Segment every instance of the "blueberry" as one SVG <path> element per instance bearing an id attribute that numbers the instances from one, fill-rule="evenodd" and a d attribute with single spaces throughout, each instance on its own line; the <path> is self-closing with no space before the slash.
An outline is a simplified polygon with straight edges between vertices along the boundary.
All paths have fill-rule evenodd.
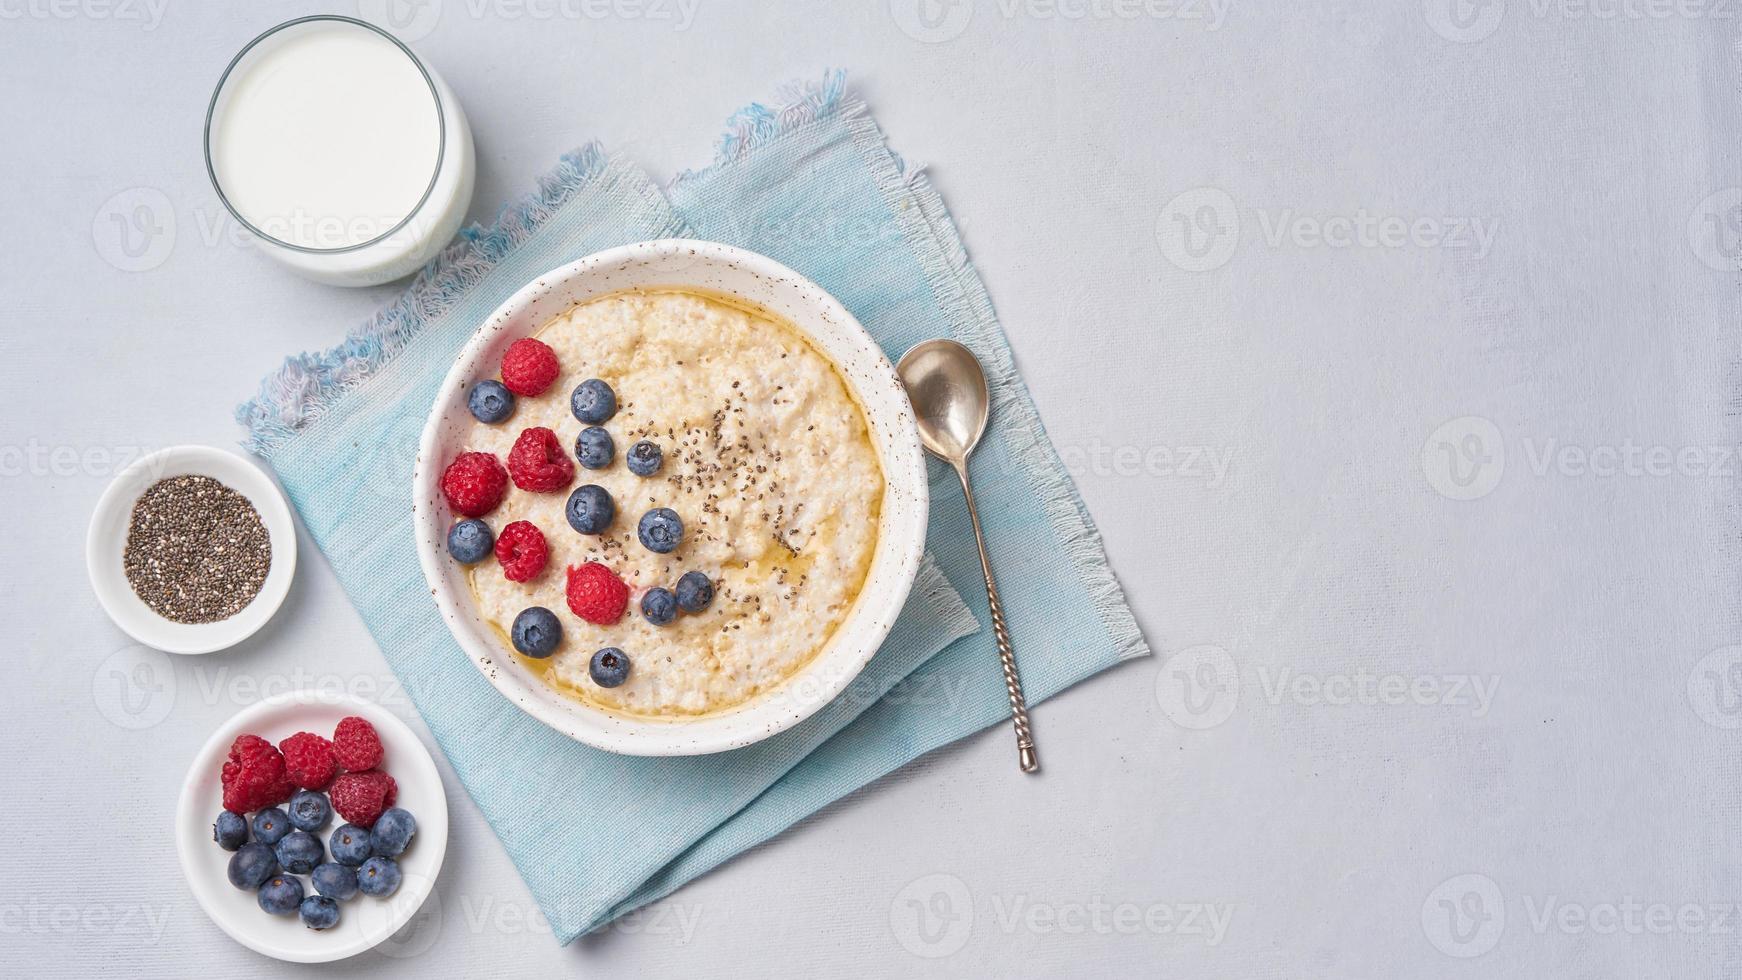
<path id="1" fill-rule="evenodd" d="M 335 829 L 329 840 L 330 849 L 334 860 L 341 864 L 355 867 L 362 864 L 370 855 L 369 830 L 347 823 Z"/>
<path id="2" fill-rule="evenodd" d="M 400 885 L 402 877 L 398 864 L 392 858 L 377 856 L 368 859 L 358 870 L 358 881 L 360 890 L 365 894 L 375 897 L 387 897 L 393 895 Z"/>
<path id="3" fill-rule="evenodd" d="M 317 895 L 305 897 L 299 905 L 300 919 L 309 929 L 319 931 L 328 929 L 336 925 L 339 919 L 339 909 L 337 903 L 333 898 Z"/>
<path id="4" fill-rule="evenodd" d="M 304 889 L 300 879 L 287 875 L 272 875 L 258 890 L 257 898 L 260 908 L 273 915 L 290 915 L 296 913 L 304 895 Z"/>
<path id="5" fill-rule="evenodd" d="M 631 665 L 628 656 L 621 650 L 613 646 L 599 649 L 593 656 L 590 663 L 590 674 L 595 683 L 604 688 L 614 688 L 620 685 L 626 680 Z"/>
<path id="6" fill-rule="evenodd" d="M 473 386 L 468 396 L 468 408 L 477 420 L 487 424 L 498 424 L 513 414 L 516 404 L 515 395 L 500 382 L 493 380 L 479 381 Z"/>
<path id="7" fill-rule="evenodd" d="M 493 554 L 494 534 L 485 522 L 475 519 L 464 519 L 451 526 L 447 536 L 447 546 L 451 556 L 463 564 L 474 564 Z"/>
<path id="8" fill-rule="evenodd" d="M 534 606 L 523 610 L 516 616 L 511 629 L 511 639 L 516 650 L 526 656 L 541 659 L 551 656 L 560 644 L 563 634 L 562 624 L 548 608 Z"/>
<path id="9" fill-rule="evenodd" d="M 633 474 L 643 477 L 653 476 L 661 467 L 663 462 L 663 453 L 659 446 L 647 440 L 642 440 L 635 443 L 626 454 L 626 465 Z"/>
<path id="10" fill-rule="evenodd" d="M 613 439 L 607 430 L 598 426 L 589 426 L 581 431 L 576 440 L 575 453 L 582 467 L 591 470 L 603 469 L 612 462 L 615 452 Z"/>
<path id="11" fill-rule="evenodd" d="M 381 814 L 371 831 L 371 847 L 374 854 L 396 858 L 405 850 L 416 831 L 416 819 L 404 808 L 392 807 Z"/>
<path id="12" fill-rule="evenodd" d="M 285 836 L 275 848 L 276 857 L 282 869 L 293 874 L 307 874 L 322 861 L 325 852 L 318 838 L 306 831 L 296 830 Z"/>
<path id="13" fill-rule="evenodd" d="M 248 835 L 247 822 L 241 815 L 224 809 L 215 821 L 213 829 L 213 840 L 224 850 L 235 851 L 246 842 Z"/>
<path id="14" fill-rule="evenodd" d="M 669 508 L 654 508 L 643 515 L 638 524 L 638 537 L 643 546 L 656 553 L 664 554 L 675 550 L 681 542 L 683 535 L 683 524 L 677 513 Z"/>
<path id="15" fill-rule="evenodd" d="M 698 613 L 707 608 L 714 596 L 714 584 L 706 574 L 698 571 L 690 571 L 681 576 L 676 586 L 676 600 L 681 609 L 690 613 Z"/>
<path id="16" fill-rule="evenodd" d="M 676 619 L 678 609 L 676 596 L 671 590 L 660 587 L 648 589 L 641 599 L 641 610 L 646 620 L 656 626 L 668 625 Z"/>
<path id="17" fill-rule="evenodd" d="M 331 815 L 331 807 L 325 795 L 321 793 L 307 790 L 302 790 L 294 794 L 288 805 L 289 820 L 292 826 L 299 830 L 314 832 L 324 826 Z"/>
<path id="18" fill-rule="evenodd" d="M 256 813 L 252 821 L 252 828 L 256 839 L 268 845 L 276 845 L 293 829 L 288 816 L 283 809 L 274 807 Z"/>
<path id="19" fill-rule="evenodd" d="M 615 394 L 611 387 L 603 381 L 595 378 L 584 381 L 574 389 L 571 395 L 571 409 L 574 416 L 582 422 L 595 425 L 605 422 L 613 416 L 617 410 L 617 403 Z"/>
<path id="20" fill-rule="evenodd" d="M 235 887 L 247 890 L 257 889 L 269 878 L 280 870 L 273 848 L 259 841 L 254 841 L 242 845 L 230 859 L 227 871 L 228 879 Z"/>
<path id="21" fill-rule="evenodd" d="M 339 863 L 329 862 L 318 865 L 311 874 L 311 881 L 315 889 L 319 894 L 341 901 L 348 900 L 358 893 L 358 882 L 356 869 Z"/>
<path id="22" fill-rule="evenodd" d="M 565 510 L 567 519 L 573 529 L 582 534 L 595 535 L 603 534 L 615 517 L 614 501 L 605 489 L 597 485 L 586 484 L 573 491 L 568 499 Z"/>

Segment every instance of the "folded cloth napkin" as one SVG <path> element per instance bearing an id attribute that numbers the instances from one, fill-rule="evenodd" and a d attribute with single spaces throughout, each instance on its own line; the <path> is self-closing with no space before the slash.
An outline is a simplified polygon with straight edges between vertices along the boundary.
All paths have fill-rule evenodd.
<path id="1" fill-rule="evenodd" d="M 463 343 L 497 305 L 537 274 L 603 248 L 660 237 L 695 237 L 739 245 L 776 258 L 818 282 L 847 306 L 893 358 L 918 340 L 949 335 L 970 346 L 987 366 L 994 402 L 991 426 L 975 460 L 976 485 L 989 546 L 1001 570 L 1011 632 L 1031 703 L 1147 649 L 1105 561 L 1094 527 L 1045 435 L 986 296 L 936 192 L 888 150 L 863 104 L 844 96 L 841 73 L 788 91 L 776 107 L 752 105 L 733 116 L 713 167 L 678 177 L 664 193 L 640 170 L 591 146 L 565 157 L 532 197 L 507 210 L 494 228 L 469 228 L 401 297 L 331 351 L 291 357 L 238 412 L 250 448 L 268 458 L 315 539 L 466 788 L 498 835 L 563 943 L 679 886 L 822 807 L 932 749 L 1008 718 L 976 555 L 965 507 L 948 471 L 934 466 L 928 558 L 888 640 L 849 691 L 799 726 L 751 747 L 710 756 L 670 759 L 618 756 L 575 743 L 522 713 L 488 684 L 453 641 L 428 597 L 415 552 L 408 495 L 416 444 L 437 387 Z M 635 832 L 605 841 L 594 830 L 610 822 Z"/>

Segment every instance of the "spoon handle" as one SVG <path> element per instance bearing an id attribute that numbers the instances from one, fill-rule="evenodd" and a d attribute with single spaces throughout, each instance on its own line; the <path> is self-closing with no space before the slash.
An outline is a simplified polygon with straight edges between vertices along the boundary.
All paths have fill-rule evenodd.
<path id="1" fill-rule="evenodd" d="M 1013 723 L 1018 745 L 1020 770 L 1026 773 L 1035 773 L 1039 767 L 1022 688 L 975 502 L 965 460 L 955 466 L 961 482 L 984 576 L 992 625 L 1011 708 Z"/>

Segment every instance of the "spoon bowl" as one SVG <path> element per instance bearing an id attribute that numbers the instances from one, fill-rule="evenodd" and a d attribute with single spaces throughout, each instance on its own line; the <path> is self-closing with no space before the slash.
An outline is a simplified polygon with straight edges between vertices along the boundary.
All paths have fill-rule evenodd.
<path id="1" fill-rule="evenodd" d="M 915 408 L 921 441 L 926 450 L 953 464 L 964 463 L 982 436 L 989 417 L 990 398 L 985 376 L 977 360 L 968 348 L 954 341 L 941 339 L 922 342 L 902 356 L 897 370 Z"/>

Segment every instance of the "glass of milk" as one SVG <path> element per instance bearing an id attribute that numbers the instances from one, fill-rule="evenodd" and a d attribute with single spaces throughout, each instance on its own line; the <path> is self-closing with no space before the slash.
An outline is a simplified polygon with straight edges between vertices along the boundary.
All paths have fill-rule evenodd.
<path id="1" fill-rule="evenodd" d="M 401 42 L 375 26 L 356 19 L 326 15 L 298 18 L 270 29 L 249 43 L 228 65 L 211 99 L 205 129 L 205 158 L 213 186 L 227 209 L 254 237 L 261 249 L 308 278 L 335 285 L 374 285 L 416 272 L 453 238 L 464 217 L 474 186 L 474 150 L 469 125 L 451 89 Z"/>

